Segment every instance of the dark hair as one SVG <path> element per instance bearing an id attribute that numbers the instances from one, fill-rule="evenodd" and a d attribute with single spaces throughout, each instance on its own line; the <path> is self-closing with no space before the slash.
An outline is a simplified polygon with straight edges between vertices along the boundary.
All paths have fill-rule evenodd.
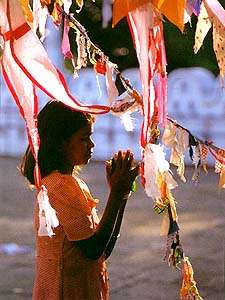
<path id="1" fill-rule="evenodd" d="M 38 164 L 42 178 L 50 173 L 54 170 L 57 170 L 63 173 L 63 153 L 62 149 L 63 143 L 67 140 L 76 132 L 80 129 L 86 126 L 91 122 L 94 122 L 94 118 L 91 114 L 77 111 L 65 106 L 62 102 L 55 100 L 50 100 L 38 114 L 38 130 L 40 138 L 40 145 L 38 155 Z M 31 151 L 30 147 L 29 145 L 22 159 L 20 170 L 22 174 L 26 177 L 31 184 L 34 184 L 34 174 L 35 160 Z"/>

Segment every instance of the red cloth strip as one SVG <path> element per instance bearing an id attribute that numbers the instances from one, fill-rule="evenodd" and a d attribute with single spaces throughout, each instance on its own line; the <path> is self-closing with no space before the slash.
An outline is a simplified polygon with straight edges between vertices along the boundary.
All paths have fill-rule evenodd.
<path id="1" fill-rule="evenodd" d="M 18 27 L 13 31 L 9 31 L 3 34 L 2 33 L 4 40 L 5 41 L 9 41 L 7 40 L 15 39 L 17 40 L 27 33 L 30 29 L 31 30 L 30 26 L 26 22 L 24 23 Z"/>

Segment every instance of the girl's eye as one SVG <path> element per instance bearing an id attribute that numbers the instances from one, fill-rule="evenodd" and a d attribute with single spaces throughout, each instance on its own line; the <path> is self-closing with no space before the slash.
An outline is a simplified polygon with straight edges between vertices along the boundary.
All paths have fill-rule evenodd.
<path id="1" fill-rule="evenodd" d="M 84 137 L 80 140 L 85 141 L 86 141 L 90 139 L 90 136 L 85 136 L 87 137 Z"/>

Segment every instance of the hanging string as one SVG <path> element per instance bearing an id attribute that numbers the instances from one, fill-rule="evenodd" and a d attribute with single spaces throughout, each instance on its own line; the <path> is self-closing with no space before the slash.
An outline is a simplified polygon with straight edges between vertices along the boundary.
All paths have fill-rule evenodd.
<path id="1" fill-rule="evenodd" d="M 87 31 L 83 25 L 71 14 L 66 13 L 64 9 L 57 3 L 57 7 L 58 11 L 64 15 L 64 17 L 66 17 L 70 23 L 72 23 L 75 27 L 85 39 L 92 48 L 93 49 L 93 53 L 98 55 L 100 56 L 103 63 L 108 63 L 109 61 L 108 56 L 106 56 L 102 50 L 92 42 L 87 33 Z M 119 70 L 117 65 L 112 63 L 112 67 L 115 73 L 120 79 L 123 83 L 127 90 L 128 94 L 134 98 L 138 104 L 142 104 L 142 98 L 138 91 L 133 87 L 129 80 L 123 76 Z M 90 56 L 90 61 L 93 65 L 96 62 L 93 56 Z"/>
<path id="2" fill-rule="evenodd" d="M 204 141 L 198 137 L 194 136 L 188 129 L 179 124 L 174 120 L 169 117 L 167 117 L 167 120 L 173 123 L 177 128 L 181 128 L 187 132 L 190 135 L 199 143 L 204 145 L 208 148 L 211 155 L 223 165 L 225 166 L 225 150 L 214 145 L 212 141 Z M 224 158 L 224 160 L 219 158 L 218 155 L 217 155 L 219 152 Z M 218 153 L 216 154 L 214 153 L 214 152 Z"/>
<path id="3" fill-rule="evenodd" d="M 70 22 L 74 25 L 88 42 L 94 50 L 94 52 L 100 56 L 104 63 L 109 62 L 108 58 L 100 48 L 93 43 L 89 37 L 85 28 L 75 17 L 71 14 L 66 13 L 62 7 L 57 3 L 57 8 L 68 20 Z M 221 164 L 225 165 L 225 160 L 223 160 L 219 159 L 217 155 L 211 150 L 213 150 L 218 153 L 223 153 L 223 151 L 225 155 L 225 150 L 216 146 L 211 142 L 207 141 L 203 141 L 203 140 L 195 136 L 186 128 L 179 124 L 175 121 L 169 117 L 167 117 L 167 120 L 173 123 L 176 127 L 181 128 L 190 134 L 197 142 L 202 144 L 208 147 L 209 149 L 210 154 L 215 158 L 221 162 Z M 115 72 L 120 78 L 127 88 L 128 89 L 128 94 L 132 95 L 138 103 L 140 105 L 142 101 L 142 97 L 139 93 L 132 85 L 129 80 L 130 79 L 125 78 L 118 69 L 118 67 L 114 64 L 113 63 L 113 68 Z M 92 58 L 92 62 L 93 64 L 93 60 Z M 130 89 L 131 92 L 129 92 Z"/>

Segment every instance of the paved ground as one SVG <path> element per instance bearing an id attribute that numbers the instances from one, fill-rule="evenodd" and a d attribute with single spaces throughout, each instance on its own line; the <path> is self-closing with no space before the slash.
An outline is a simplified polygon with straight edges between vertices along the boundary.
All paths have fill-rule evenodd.
<path id="1" fill-rule="evenodd" d="M 179 299 L 179 292 L 181 284 L 181 274 L 179 270 L 172 270 L 163 260 L 165 248 L 165 237 L 161 237 L 159 233 L 161 218 L 152 211 L 153 201 L 147 197 L 139 182 L 138 189 L 128 203 L 120 239 L 112 255 L 108 261 L 108 268 L 110 277 L 111 295 L 111 300 L 174 300 Z M 193 172 L 193 167 L 186 169 L 187 184 L 179 182 L 179 186 L 173 193 L 177 203 L 181 240 L 186 254 L 191 261 L 195 271 L 195 278 L 202 296 L 206 300 L 222 300 L 224 296 L 224 206 L 225 189 L 218 195 L 217 188 L 219 177 L 212 168 L 207 176 L 202 172 L 198 186 L 191 183 L 191 176 Z M 0 252 L 3 252 L 3 246 L 12 243 L 21 246 L 29 246 L 27 253 L 19 253 L 12 255 L 0 253 L 0 300 L 26 300 L 31 299 L 32 287 L 34 278 L 35 256 L 35 248 L 33 234 L 33 212 L 35 193 L 28 190 L 25 182 L 16 169 L 19 163 L 17 159 L 0 158 Z M 99 198 L 102 203 L 99 208 L 100 213 L 107 197 L 107 187 L 105 181 L 104 162 L 91 162 L 89 166 L 85 167 L 82 172 L 94 197 Z"/>

